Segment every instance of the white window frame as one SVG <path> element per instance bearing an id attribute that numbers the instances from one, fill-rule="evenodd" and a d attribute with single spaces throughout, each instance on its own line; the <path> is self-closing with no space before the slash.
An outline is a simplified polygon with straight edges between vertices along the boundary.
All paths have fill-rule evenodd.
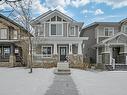
<path id="1" fill-rule="evenodd" d="M 63 36 L 63 27 L 63 23 L 59 22 L 52 22 L 54 23 L 50 22 L 49 27 L 49 32 L 50 30 L 49 36 Z M 51 34 L 51 26 L 52 24 L 56 24 L 56 26 L 56 28 L 58 23 L 59 24 L 61 24 L 62 26 L 62 34 L 61 35 L 57 35 L 57 34 L 56 32 L 56 34 L 56 35 L 52 35 Z M 57 28 L 56 29 L 56 30 L 57 33 Z"/>
<path id="2" fill-rule="evenodd" d="M 52 46 L 50 45 L 45 45 L 47 46 L 42 46 L 41 51 L 44 59 L 45 58 L 51 58 L 52 56 Z M 51 47 L 51 55 L 47 54 L 46 53 L 46 57 L 43 53 L 43 48 L 45 47 Z"/>
<path id="3" fill-rule="evenodd" d="M 45 23 L 43 23 L 43 27 L 44 25 L 43 30 L 43 34 L 44 35 L 40 34 L 40 29 L 41 31 L 42 24 L 36 26 L 37 30 L 38 36 L 44 36 L 45 34 Z M 38 30 L 39 30 L 39 31 L 38 32 Z"/>
<path id="4" fill-rule="evenodd" d="M 13 39 L 18 39 L 18 31 L 17 30 L 13 30 Z M 15 33 L 17 33 L 15 34 Z M 16 36 L 15 36 L 16 35 Z"/>
<path id="5" fill-rule="evenodd" d="M 71 34 L 71 30 L 72 32 L 71 28 L 70 31 L 69 35 L 72 36 L 76 36 L 76 32 L 75 28 L 77 28 L 75 26 L 71 26 L 70 28 L 74 27 L 72 28 L 74 28 L 74 35 Z"/>
<path id="6" fill-rule="evenodd" d="M 127 25 L 123 25 L 123 30 L 126 34 L 127 32 L 126 30 L 127 26 Z"/>
<path id="7" fill-rule="evenodd" d="M 105 35 L 105 29 L 108 28 L 108 30 L 112 30 L 112 35 L 109 35 L 109 32 L 108 35 L 108 36 L 112 36 L 114 35 L 114 27 L 104 27 L 104 36 L 107 36 L 107 35 Z"/>
<path id="8" fill-rule="evenodd" d="M 8 29 L 7 28 L 2 28 L 0 29 L 0 39 L 5 40 L 5 39 L 8 39 Z M 4 37 L 1 36 L 1 31 L 2 29 L 6 29 L 6 36 L 4 35 Z M 5 38 L 6 37 L 6 38 Z"/>

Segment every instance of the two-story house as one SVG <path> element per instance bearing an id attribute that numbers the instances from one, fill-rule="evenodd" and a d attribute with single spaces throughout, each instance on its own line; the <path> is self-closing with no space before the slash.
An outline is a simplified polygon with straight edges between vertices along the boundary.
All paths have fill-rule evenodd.
<path id="1" fill-rule="evenodd" d="M 39 66 L 37 67 L 43 66 L 44 63 L 55 63 L 67 61 L 67 59 L 68 59 L 70 63 L 82 63 L 83 61 L 82 45 L 83 41 L 88 39 L 88 37 L 79 37 L 80 32 L 83 25 L 83 23 L 82 22 L 78 22 L 74 20 L 70 17 L 57 10 L 53 10 L 52 12 L 51 10 L 47 12 L 38 17 L 31 21 L 31 24 L 35 30 L 35 36 L 36 37 L 32 38 L 33 49 L 33 66 Z"/>
<path id="2" fill-rule="evenodd" d="M 12 67 L 17 66 L 22 66 L 27 65 L 27 59 L 28 55 L 27 55 L 29 51 L 28 40 L 26 40 L 30 34 L 31 37 L 31 34 L 25 29 L 21 26 L 12 20 L 1 14 L 0 15 L 0 66 Z"/>
<path id="3" fill-rule="evenodd" d="M 86 45 L 84 49 L 83 48 L 84 56 L 85 57 L 89 58 L 90 62 L 93 63 L 104 63 L 106 65 L 113 66 L 113 64 L 115 64 L 114 66 L 124 66 L 124 68 L 127 64 L 127 19 L 125 19 L 119 22 L 96 22 L 89 25 L 82 29 L 82 31 L 80 35 L 85 37 L 85 36 L 89 37 L 89 39 L 86 43 Z"/>

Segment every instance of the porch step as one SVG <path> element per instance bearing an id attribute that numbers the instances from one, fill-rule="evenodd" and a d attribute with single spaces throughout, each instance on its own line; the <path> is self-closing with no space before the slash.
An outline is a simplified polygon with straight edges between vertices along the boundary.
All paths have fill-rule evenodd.
<path id="1" fill-rule="evenodd" d="M 127 65 L 115 65 L 115 69 L 113 70 L 120 71 L 118 70 L 127 71 Z M 106 69 L 110 71 L 113 71 L 112 65 L 105 65 Z"/>
<path id="2" fill-rule="evenodd" d="M 113 71 L 113 67 L 110 65 L 105 65 L 106 70 L 111 71 Z"/>
<path id="3" fill-rule="evenodd" d="M 69 66 L 69 63 L 67 62 L 59 62 L 61 63 L 57 63 L 57 67 L 54 71 L 55 74 L 71 74 Z"/>
<path id="4" fill-rule="evenodd" d="M 69 70 L 58 70 L 57 67 L 54 71 L 55 74 L 60 75 L 70 75 L 71 73 L 71 71 Z"/>

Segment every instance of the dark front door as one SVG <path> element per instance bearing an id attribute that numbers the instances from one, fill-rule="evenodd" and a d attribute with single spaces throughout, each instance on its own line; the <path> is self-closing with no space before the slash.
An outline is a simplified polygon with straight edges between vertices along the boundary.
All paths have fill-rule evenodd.
<path id="1" fill-rule="evenodd" d="M 66 47 L 60 47 L 60 61 L 66 61 Z"/>
<path id="2" fill-rule="evenodd" d="M 115 59 L 115 63 L 120 63 L 120 47 L 113 47 L 113 58 Z"/>

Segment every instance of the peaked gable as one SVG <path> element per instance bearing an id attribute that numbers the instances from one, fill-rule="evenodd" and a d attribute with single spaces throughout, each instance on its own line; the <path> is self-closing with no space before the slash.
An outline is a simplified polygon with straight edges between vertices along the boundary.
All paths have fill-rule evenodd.
<path id="1" fill-rule="evenodd" d="M 127 39 L 127 34 L 123 33 L 124 32 L 120 32 L 118 33 L 112 37 L 109 38 L 102 41 L 101 43 L 105 43 L 114 39 L 121 36 L 125 36 Z"/>
<path id="2" fill-rule="evenodd" d="M 41 21 L 47 21 L 49 19 L 53 18 L 54 16 L 58 16 L 62 18 L 66 21 L 73 22 L 78 22 L 76 21 L 70 17 L 63 13 L 57 10 L 51 11 L 51 10 L 47 12 L 38 17 L 31 21 L 31 24 L 37 23 Z"/>

